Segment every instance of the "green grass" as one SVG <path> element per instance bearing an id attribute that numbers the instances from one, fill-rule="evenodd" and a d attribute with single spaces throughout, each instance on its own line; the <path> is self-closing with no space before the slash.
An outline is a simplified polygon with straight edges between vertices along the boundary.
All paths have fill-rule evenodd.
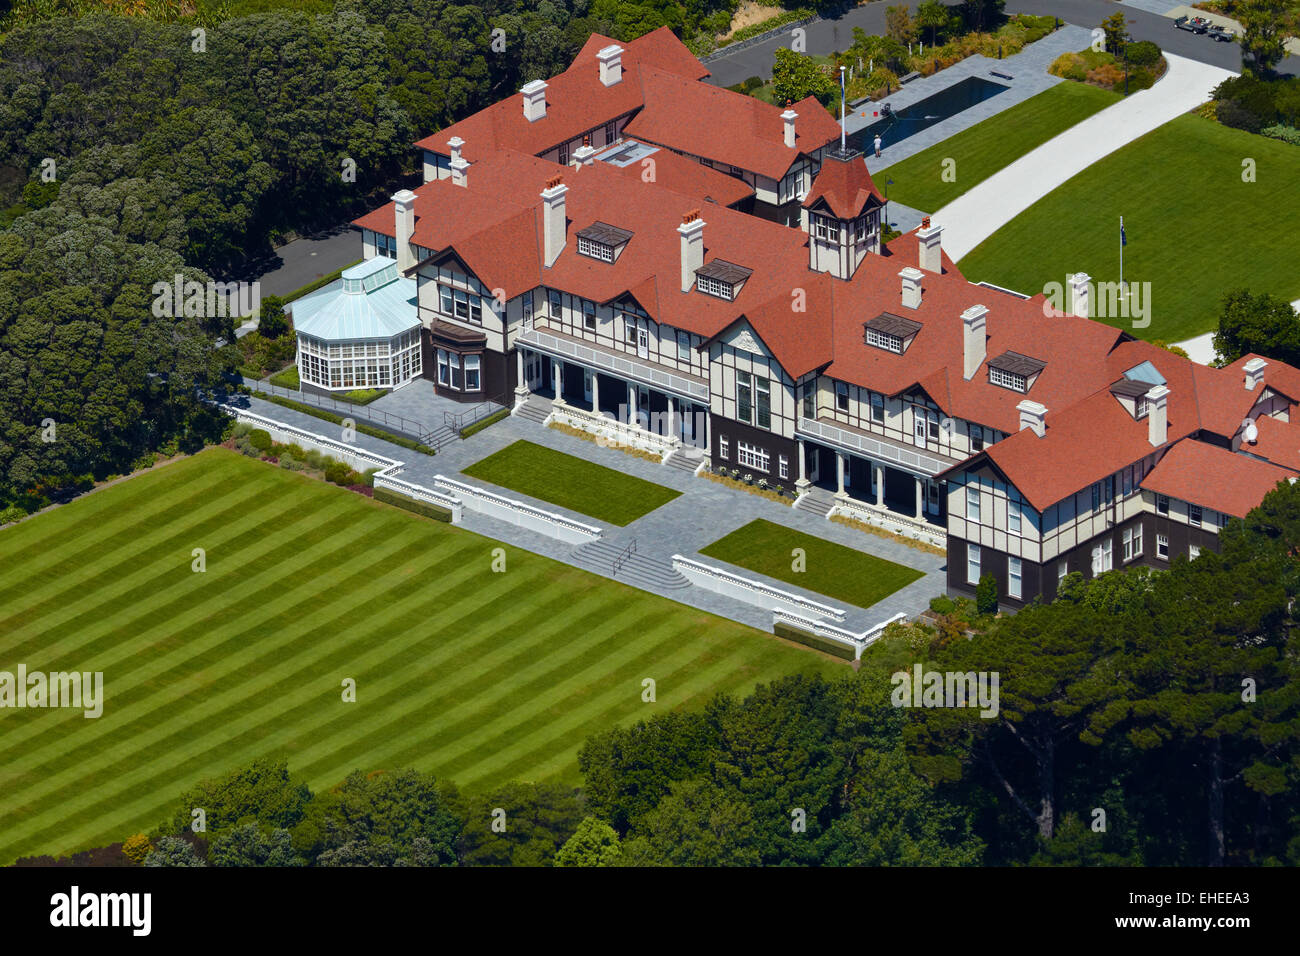
<path id="1" fill-rule="evenodd" d="M 922 572 L 758 518 L 700 550 L 701 554 L 864 608 L 869 607 L 890 594 L 923 576 Z M 805 553 L 804 571 L 795 571 L 793 551 L 801 547 Z"/>
<path id="2" fill-rule="evenodd" d="M 531 442 L 520 440 L 463 470 L 465 474 L 612 524 L 624 526 L 679 496 L 680 492 Z"/>
<path id="3" fill-rule="evenodd" d="M 316 790 L 333 786 L 352 770 L 417 767 L 474 789 L 519 779 L 577 784 L 576 752 L 589 733 L 665 710 L 699 705 L 720 690 L 737 695 L 787 673 L 838 673 L 840 664 L 746 627 L 222 449 L 213 449 L 95 493 L 0 532 L 0 669 L 103 671 L 106 700 L 98 720 L 67 709 L 0 710 L 0 866 L 24 855 L 65 853 L 107 844 L 156 825 L 184 789 L 262 756 L 280 756 Z M 656 678 L 658 704 L 641 703 L 641 680 Z M 357 680 L 357 703 L 341 702 L 341 680 Z M 496 547 L 505 547 L 507 572 L 489 571 Z M 191 552 L 206 549 L 206 573 L 193 573 Z"/>
<path id="4" fill-rule="evenodd" d="M 295 363 L 278 372 L 270 376 L 269 380 L 271 384 L 287 389 L 296 390 L 300 388 L 300 380 L 298 368 Z"/>
<path id="5" fill-rule="evenodd" d="M 1173 342 L 1216 329 L 1223 292 L 1238 285 L 1279 295 L 1289 301 L 1300 297 L 1300 245 L 1295 224 L 1300 222 L 1300 148 L 1226 127 L 1196 116 L 1184 115 L 1106 157 L 1062 185 L 992 235 L 958 263 L 970 281 L 986 281 L 1032 294 L 1043 290 L 1045 282 L 1065 283 L 1066 274 L 1084 270 L 1096 281 L 1119 281 L 1119 217 L 1123 214 L 1128 243 L 1124 250 L 1124 280 L 1151 283 L 1151 323 L 1146 328 L 1132 328 L 1129 318 L 1101 319 L 1146 339 Z M 1243 159 L 1256 161 L 1256 182 L 1243 182 Z"/>
<path id="6" fill-rule="evenodd" d="M 882 189 L 889 178 L 895 181 L 889 188 L 890 199 L 927 212 L 934 212 L 1014 161 L 1060 133 L 1120 99 L 1119 95 L 1083 84 L 1063 82 L 1023 102 L 1007 109 L 907 159 L 886 168 L 872 177 Z M 943 181 L 946 159 L 954 160 L 952 183 Z"/>

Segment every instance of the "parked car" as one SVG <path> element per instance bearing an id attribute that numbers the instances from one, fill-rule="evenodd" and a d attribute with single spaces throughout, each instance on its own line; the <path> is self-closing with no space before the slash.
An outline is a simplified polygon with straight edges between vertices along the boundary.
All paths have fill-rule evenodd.
<path id="1" fill-rule="evenodd" d="M 1204 18 L 1185 15 L 1175 19 L 1174 24 L 1175 28 L 1184 30 L 1198 34 L 1205 34 L 1208 29 L 1208 23 Z"/>
<path id="2" fill-rule="evenodd" d="M 1207 35 L 1220 42 L 1230 42 L 1234 39 L 1234 35 L 1226 29 L 1217 25 L 1211 25 L 1207 31 Z"/>

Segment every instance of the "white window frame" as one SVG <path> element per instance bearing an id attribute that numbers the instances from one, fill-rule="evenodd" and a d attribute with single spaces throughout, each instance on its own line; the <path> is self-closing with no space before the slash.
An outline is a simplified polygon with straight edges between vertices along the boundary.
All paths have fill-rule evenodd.
<path id="1" fill-rule="evenodd" d="M 1008 596 L 1018 600 L 1023 599 L 1022 560 L 1018 557 L 1008 555 Z"/>
<path id="2" fill-rule="evenodd" d="M 989 383 L 1023 394 L 1027 389 L 1027 377 L 1004 370 L 995 366 L 989 366 Z"/>
<path id="3" fill-rule="evenodd" d="M 1156 534 L 1156 557 L 1162 560 L 1169 561 L 1169 545 L 1168 536 L 1163 534 Z"/>
<path id="4" fill-rule="evenodd" d="M 743 466 L 767 473 L 770 466 L 770 454 L 767 449 L 752 445 L 742 441 L 737 441 L 737 463 Z"/>
<path id="5" fill-rule="evenodd" d="M 789 463 L 786 455 L 780 455 L 778 458 L 778 476 L 782 479 L 789 479 Z"/>
<path id="6" fill-rule="evenodd" d="M 720 435 L 719 440 L 719 458 L 724 461 L 729 460 L 729 440 L 727 435 Z"/>
<path id="7" fill-rule="evenodd" d="M 1194 560 L 1200 556 L 1201 550 L 1200 545 L 1190 544 L 1188 554 L 1189 560 Z"/>
<path id="8" fill-rule="evenodd" d="M 481 381 L 481 356 L 477 354 L 463 356 L 463 372 L 464 392 L 474 392 L 482 390 Z M 473 378 L 473 384 L 471 384 L 471 374 Z"/>
<path id="9" fill-rule="evenodd" d="M 896 336 L 876 329 L 866 328 L 866 339 L 868 344 L 886 351 L 901 355 L 903 351 L 903 340 L 900 336 Z"/>
<path id="10" fill-rule="evenodd" d="M 677 356 L 679 360 L 689 361 L 690 357 L 690 334 L 683 330 L 677 330 L 676 336 L 677 340 Z"/>
<path id="11" fill-rule="evenodd" d="M 967 484 L 966 489 L 966 520 L 974 523 L 979 524 L 981 511 L 980 502 L 980 489 L 978 485 Z"/>
<path id="12" fill-rule="evenodd" d="M 980 546 L 976 544 L 968 543 L 967 549 L 966 570 L 967 583 L 978 585 L 981 572 L 981 550 Z"/>

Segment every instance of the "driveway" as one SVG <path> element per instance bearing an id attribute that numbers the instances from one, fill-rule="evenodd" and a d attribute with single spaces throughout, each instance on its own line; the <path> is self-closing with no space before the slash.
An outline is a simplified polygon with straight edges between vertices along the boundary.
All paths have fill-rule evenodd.
<path id="1" fill-rule="evenodd" d="M 1134 94 L 1074 126 L 994 174 L 934 214 L 931 220 L 944 227 L 943 247 L 956 262 L 1000 228 L 1063 183 L 1107 155 L 1208 100 L 1213 87 L 1234 74 L 1225 69 L 1167 53 L 1168 71 L 1152 88 Z"/>

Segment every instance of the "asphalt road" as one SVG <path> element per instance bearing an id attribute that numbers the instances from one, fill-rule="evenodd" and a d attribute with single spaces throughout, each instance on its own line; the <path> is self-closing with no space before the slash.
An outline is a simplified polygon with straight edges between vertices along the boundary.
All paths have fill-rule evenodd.
<path id="1" fill-rule="evenodd" d="M 1069 23 L 1089 28 L 1098 26 L 1104 18 L 1121 9 L 1131 22 L 1130 33 L 1135 39 L 1152 41 L 1169 52 L 1236 72 L 1241 72 L 1240 47 L 1235 43 L 1219 43 L 1208 37 L 1175 29 L 1171 19 L 1107 0 L 1006 0 L 1006 14 L 1021 13 L 1056 16 Z M 853 26 L 861 27 L 867 34 L 884 34 L 886 1 L 881 0 L 848 11 L 835 19 L 823 20 L 806 27 L 806 53 L 822 55 L 845 49 L 852 43 Z M 708 63 L 713 75 L 708 81 L 726 87 L 741 82 L 751 76 L 770 78 L 775 49 L 791 43 L 791 32 L 785 31 L 771 39 Z M 1300 57 L 1291 55 L 1279 66 L 1281 72 L 1300 76 Z M 914 12 L 919 3 L 913 0 L 906 5 Z"/>

